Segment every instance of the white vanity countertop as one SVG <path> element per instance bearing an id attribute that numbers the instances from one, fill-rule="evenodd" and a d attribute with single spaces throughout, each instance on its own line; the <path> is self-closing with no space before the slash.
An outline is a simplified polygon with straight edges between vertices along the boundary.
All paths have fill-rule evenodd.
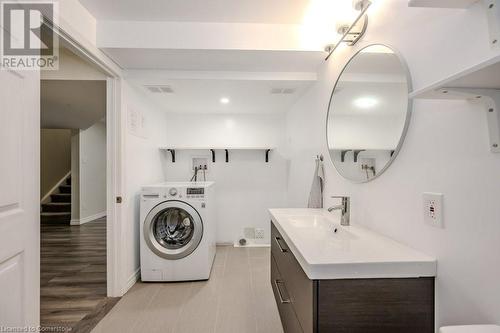
<path id="1" fill-rule="evenodd" d="M 333 214 L 321 209 L 270 209 L 271 218 L 277 228 L 304 271 L 310 279 L 338 279 L 361 278 L 392 278 L 431 277 L 436 276 L 437 268 L 437 263 L 435 259 L 382 235 L 360 226 L 340 226 L 339 219 Z M 338 232 L 333 233 L 336 227 Z"/>

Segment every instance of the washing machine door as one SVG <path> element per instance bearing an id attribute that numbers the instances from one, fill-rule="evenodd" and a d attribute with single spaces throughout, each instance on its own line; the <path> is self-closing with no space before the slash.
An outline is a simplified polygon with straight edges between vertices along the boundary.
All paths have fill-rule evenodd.
<path id="1" fill-rule="evenodd" d="M 201 217 L 194 207 L 184 202 L 175 200 L 171 200 L 159 204 L 150 211 L 145 220 L 143 227 L 143 232 L 145 241 L 150 249 L 159 256 L 163 258 L 172 260 L 184 258 L 193 252 L 198 246 L 202 238 L 203 232 L 203 223 Z"/>

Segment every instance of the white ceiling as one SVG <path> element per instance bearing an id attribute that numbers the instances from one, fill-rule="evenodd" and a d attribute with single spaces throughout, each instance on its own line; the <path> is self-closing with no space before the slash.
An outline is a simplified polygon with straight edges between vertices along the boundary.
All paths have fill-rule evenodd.
<path id="1" fill-rule="evenodd" d="M 102 80 L 41 80 L 41 89 L 40 93 L 41 103 L 41 128 L 68 129 L 85 129 L 104 118 L 106 113 L 106 81 Z"/>
<path id="2" fill-rule="evenodd" d="M 129 80 L 166 111 L 181 113 L 277 113 L 286 112 L 316 79 L 286 78 L 295 73 L 315 74 L 319 65 L 324 61 L 325 54 L 319 47 L 306 51 L 299 47 L 302 30 L 296 27 L 304 23 L 312 9 L 324 8 L 316 5 L 337 0 L 142 0 L 79 0 L 102 24 L 98 30 L 99 48 L 124 69 L 135 70 L 135 78 Z M 141 77 L 141 73 L 148 70 L 191 73 L 197 72 L 256 73 L 260 76 L 270 73 L 278 77 L 271 79 L 248 78 L 242 79 L 222 78 L 174 78 L 148 79 L 147 75 Z M 245 23 L 228 32 L 220 31 L 213 27 L 208 32 L 201 23 Z M 181 22 L 190 32 L 180 36 L 171 30 L 158 28 L 165 22 Z M 148 92 L 144 85 L 170 85 L 174 94 L 161 94 Z M 289 88 L 294 90 L 294 94 L 270 94 L 271 88 Z M 255 32 L 258 27 L 249 27 L 246 23 L 266 24 L 262 38 Z M 119 26 L 119 21 L 137 21 L 134 23 L 121 22 L 132 31 L 127 32 L 112 25 L 113 21 Z M 220 103 L 220 97 L 229 97 L 230 103 L 226 105 Z M 352 0 L 342 0 L 350 5 Z M 139 38 L 144 43 L 135 43 Z M 269 42 L 274 37 L 277 43 Z M 141 25 L 137 29 L 130 26 Z"/>
<path id="3" fill-rule="evenodd" d="M 156 69 L 202 71 L 238 71 L 261 72 L 316 72 L 318 66 L 324 59 L 324 52 L 298 51 L 253 51 L 231 50 L 185 50 L 163 49 L 133 49 L 103 48 L 102 50 L 125 69 Z"/>
<path id="4" fill-rule="evenodd" d="M 144 87 L 145 83 L 138 80 L 134 82 L 137 87 L 145 92 L 149 97 L 166 111 L 180 113 L 277 113 L 286 112 L 307 89 L 315 81 L 284 81 L 262 80 L 215 80 L 207 79 L 191 80 L 178 79 L 174 80 L 162 80 L 161 85 L 169 85 L 174 92 L 170 94 L 158 93 L 151 93 Z M 289 88 L 294 90 L 294 94 L 270 94 L 271 88 Z M 226 104 L 219 103 L 222 97 L 230 98 L 230 102 Z"/>
<path id="5" fill-rule="evenodd" d="M 353 11 L 351 0 L 170 0 L 147 0 L 143 1 L 131 0 L 79 0 L 99 22 L 97 32 L 98 47 L 124 69 L 158 69 L 191 71 L 304 72 L 315 73 L 325 57 L 324 46 L 338 37 L 334 27 L 337 19 L 348 20 Z M 233 26 L 219 25 L 224 22 Z"/>
<path id="6" fill-rule="evenodd" d="M 83 6 L 87 8 L 91 14 L 99 20 L 159 21 L 192 22 L 226 22 L 259 23 L 293 24 L 302 22 L 309 0 L 181 0 L 80 0 Z"/>

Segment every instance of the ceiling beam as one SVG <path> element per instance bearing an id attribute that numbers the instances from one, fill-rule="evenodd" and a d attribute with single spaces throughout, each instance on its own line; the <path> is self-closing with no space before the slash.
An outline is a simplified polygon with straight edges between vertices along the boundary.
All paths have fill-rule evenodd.
<path id="1" fill-rule="evenodd" d="M 269 50 L 273 51 L 288 50 L 319 51 L 323 49 L 324 45 L 319 45 L 314 49 L 304 47 L 302 38 L 300 25 L 286 24 L 225 23 L 185 22 L 150 22 L 128 21 L 98 21 L 97 28 L 97 44 L 99 48 L 141 48 L 164 49 L 194 49 L 201 50 L 205 49 L 216 50 Z"/>
<path id="2" fill-rule="evenodd" d="M 128 70 L 124 73 L 127 79 L 136 80 L 140 79 L 141 81 L 153 84 L 165 80 L 222 80 L 245 81 L 317 81 L 317 72 L 247 72 L 213 71 L 180 71 L 158 70 Z"/>

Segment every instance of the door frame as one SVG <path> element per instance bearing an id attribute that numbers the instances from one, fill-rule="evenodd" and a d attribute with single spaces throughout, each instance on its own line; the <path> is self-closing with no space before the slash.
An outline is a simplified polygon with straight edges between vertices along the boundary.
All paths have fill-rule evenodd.
<path id="1" fill-rule="evenodd" d="M 124 156 L 123 151 L 124 134 L 122 130 L 125 119 L 121 115 L 121 75 L 119 68 L 115 69 L 102 61 L 102 57 L 107 57 L 103 54 L 97 54 L 80 43 L 60 27 L 51 22 L 45 21 L 47 25 L 75 54 L 96 66 L 106 75 L 106 170 L 106 251 L 107 263 L 106 267 L 107 297 L 121 297 L 124 292 L 120 277 L 120 269 L 122 260 L 121 251 L 119 246 L 122 232 L 121 224 L 123 204 L 121 206 L 124 180 L 123 160 Z"/>

